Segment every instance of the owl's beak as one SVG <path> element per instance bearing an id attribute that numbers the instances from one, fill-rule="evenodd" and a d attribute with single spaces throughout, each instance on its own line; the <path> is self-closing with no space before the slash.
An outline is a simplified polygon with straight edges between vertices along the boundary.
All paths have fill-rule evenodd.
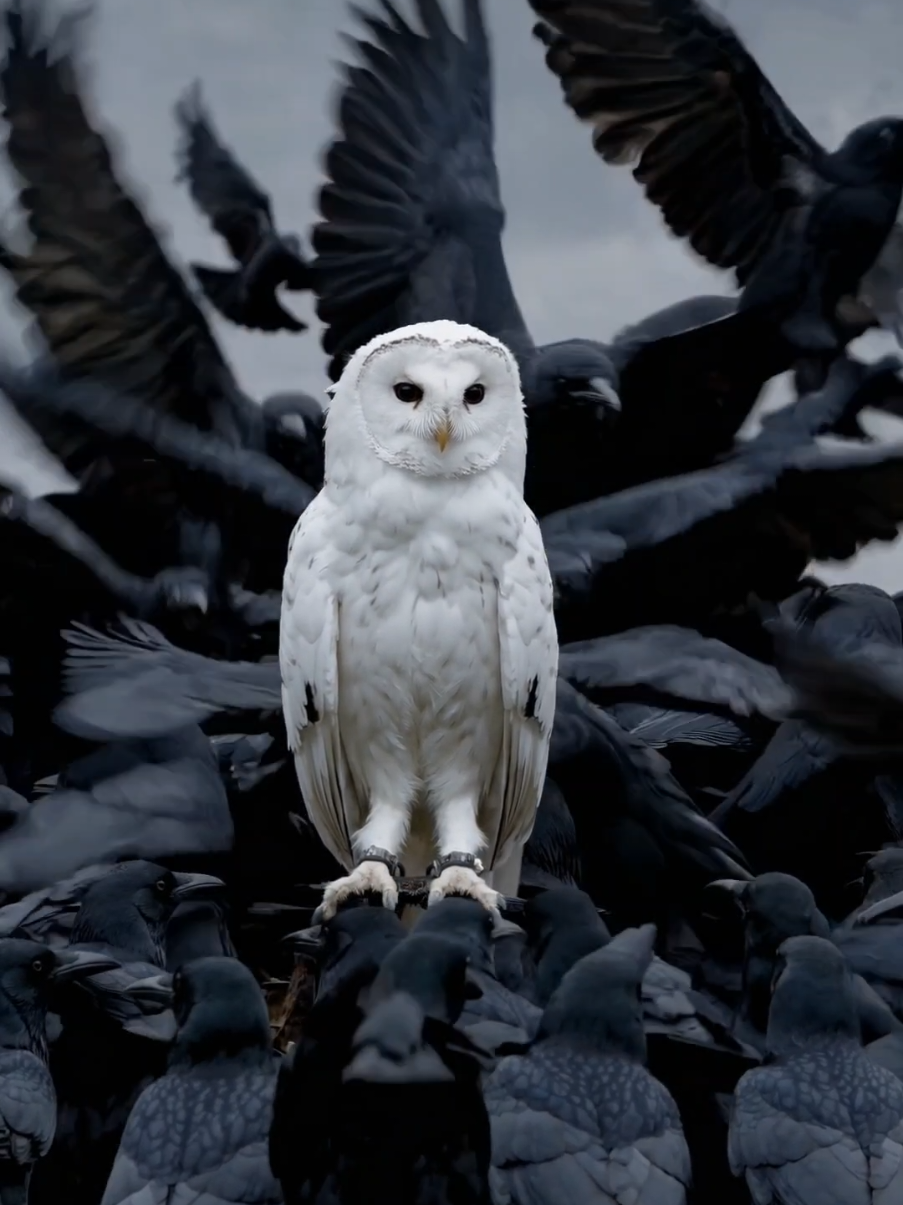
<path id="1" fill-rule="evenodd" d="M 451 431 L 450 418 L 445 416 L 435 431 L 434 436 L 439 449 L 443 454 L 447 447 L 451 437 Z"/>

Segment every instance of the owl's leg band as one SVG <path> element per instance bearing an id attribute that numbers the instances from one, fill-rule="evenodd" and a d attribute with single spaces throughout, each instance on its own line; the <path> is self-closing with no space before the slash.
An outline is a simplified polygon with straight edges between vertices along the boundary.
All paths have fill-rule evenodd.
<path id="1" fill-rule="evenodd" d="M 357 857 L 356 867 L 365 862 L 381 862 L 387 867 L 394 878 L 404 878 L 404 870 L 399 861 L 398 857 L 392 854 L 388 850 L 374 846 L 370 846 Z"/>
<path id="2" fill-rule="evenodd" d="M 469 869 L 479 875 L 483 873 L 484 868 L 482 862 L 472 854 L 452 851 L 437 858 L 429 867 L 426 875 L 431 878 L 438 877 L 447 867 L 457 866 Z"/>

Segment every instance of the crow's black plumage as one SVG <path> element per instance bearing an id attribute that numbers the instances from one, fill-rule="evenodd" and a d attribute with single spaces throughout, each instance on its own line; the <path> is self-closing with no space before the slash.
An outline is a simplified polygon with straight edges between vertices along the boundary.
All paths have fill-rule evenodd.
<path id="1" fill-rule="evenodd" d="M 881 118 L 856 127 L 833 153 L 825 150 L 785 104 L 726 20 L 700 0 L 529 0 L 544 23 L 535 30 L 547 47 L 546 64 L 560 78 L 567 103 L 581 119 L 592 122 L 595 150 L 609 163 L 635 163 L 634 174 L 671 229 L 713 265 L 733 270 L 745 290 L 740 307 L 774 307 L 791 342 L 803 353 L 836 353 L 843 321 L 837 310 L 843 299 L 858 297 L 863 279 L 878 261 L 890 236 L 901 237 L 895 225 L 903 190 L 903 118 Z"/>
<path id="2" fill-rule="evenodd" d="M 361 994 L 372 984 L 385 960 L 403 941 L 407 933 L 394 913 L 384 908 L 363 905 L 341 910 L 325 924 L 291 935 L 296 946 L 314 955 L 317 971 L 317 993 L 300 1038 L 279 1073 L 269 1145 L 271 1168 L 281 1184 L 287 1205 L 319 1200 L 325 1205 L 338 1201 L 332 1178 L 336 1156 L 334 1142 L 344 1068 L 350 1058 L 354 1034 L 363 1017 Z"/>
<path id="3" fill-rule="evenodd" d="M 129 858 L 166 858 L 177 856 L 222 854 L 231 849 L 234 831 L 225 789 L 208 741 L 198 729 L 186 728 L 164 737 L 120 742 L 95 750 L 66 767 L 54 790 L 41 795 L 7 831 L 0 850 L 0 879 L 8 889 L 23 892 L 45 887 L 93 864 Z"/>
<path id="4" fill-rule="evenodd" d="M 502 1059 L 486 1086 L 486 1100 L 492 1126 L 493 1189 L 498 1199 L 522 1205 L 611 1198 L 628 1193 L 651 1203 L 684 1203 L 690 1179 L 690 1159 L 676 1106 L 664 1087 L 646 1071 L 640 984 L 651 960 L 655 934 L 653 925 L 639 930 L 625 930 L 602 949 L 586 955 L 568 972 L 545 1008 L 538 1033 L 526 1052 Z"/>
<path id="5" fill-rule="evenodd" d="M 769 1014 L 767 1041 L 771 1059 L 767 1066 L 749 1071 L 738 1084 L 731 1118 L 729 1152 L 735 1174 L 744 1175 L 755 1200 L 794 1201 L 800 1205 L 857 1200 L 893 1199 L 903 1182 L 899 1153 L 903 1132 L 903 1083 L 890 1072 L 869 1060 L 861 1051 L 856 996 L 851 975 L 840 953 L 824 938 L 799 936 L 786 940 L 779 949 L 780 967 Z"/>
<path id="6" fill-rule="evenodd" d="M 468 978 L 468 956 L 462 947 L 435 934 L 414 933 L 387 956 L 366 998 L 364 1019 L 355 1032 L 333 1123 L 334 1162 L 324 1188 L 311 1200 L 359 1205 L 372 1200 L 373 1184 L 391 1183 L 393 1196 L 402 1205 L 489 1205 L 490 1130 L 480 1084 L 480 1072 L 492 1066 L 487 1054 L 456 1026 L 467 998 L 480 993 Z"/>
<path id="7" fill-rule="evenodd" d="M 127 992 L 135 982 L 159 973 L 165 965 L 166 925 L 180 901 L 219 892 L 223 884 L 209 876 L 173 872 L 147 861 L 125 862 L 115 871 L 96 880 L 83 895 L 70 936 L 70 948 L 114 958 L 118 969 L 98 973 L 61 1007 L 62 1033 L 51 1049 L 50 1065 L 59 1098 L 59 1124 L 53 1147 L 34 1180 L 32 1200 L 39 1205 L 66 1199 L 77 1205 L 96 1205 L 103 1191 L 128 1114 L 142 1089 L 165 1070 L 167 1042 L 173 1037 L 174 1023 L 170 1012 L 145 1016 L 141 1001 Z"/>
<path id="8" fill-rule="evenodd" d="M 777 601 L 794 592 L 811 559 L 847 560 L 871 540 L 894 539 L 903 514 L 903 449 L 898 445 L 863 445 L 848 440 L 840 449 L 819 447 L 816 438 L 831 432 L 842 418 L 857 413 L 876 396 L 900 390 L 899 361 L 891 357 L 871 365 L 842 360 L 832 368 L 825 387 L 766 417 L 760 433 L 714 467 L 637 487 L 560 511 L 542 520 L 541 527 L 556 589 L 556 614 L 563 643 L 653 623 L 674 622 L 693 628 L 747 602 L 750 595 Z"/>
<path id="9" fill-rule="evenodd" d="M 103 1205 L 135 1205 L 147 1197 L 164 1200 L 191 1195 L 212 1205 L 280 1205 L 283 1196 L 270 1170 L 267 1148 L 279 1056 L 273 1051 L 268 1016 L 261 992 L 250 971 L 234 958 L 204 957 L 177 970 L 172 981 L 173 1009 L 178 1027 L 165 1074 L 142 1092 L 131 1111 L 102 1200 Z"/>
<path id="10" fill-rule="evenodd" d="M 416 926 L 415 933 L 433 935 L 449 941 L 464 952 L 468 959 L 470 977 L 480 990 L 479 994 L 465 1003 L 458 1024 L 479 1042 L 492 1048 L 504 1041 L 523 1040 L 533 1034 L 539 1021 L 539 1011 L 534 1004 L 500 982 L 497 975 L 493 955 L 494 934 L 501 922 L 473 899 L 449 897 L 429 907 Z"/>
<path id="11" fill-rule="evenodd" d="M 736 1000 L 736 1031 L 740 1037 L 760 1047 L 767 1029 L 771 991 L 779 961 L 779 949 L 785 940 L 801 936 L 814 936 L 829 941 L 832 937 L 831 924 L 817 906 L 814 895 L 807 885 L 792 876 L 777 872 L 766 872 L 747 882 L 717 881 L 711 887 L 730 892 L 743 911 L 742 985 Z M 873 1039 L 900 1031 L 900 1024 L 876 992 L 857 971 L 850 960 L 863 1037 Z M 842 930 L 838 935 L 842 950 L 845 935 Z M 868 963 L 867 943 L 863 943 L 865 956 L 863 962 Z"/>
<path id="12" fill-rule="evenodd" d="M 4 1205 L 25 1205 L 34 1164 L 48 1153 L 56 1130 L 57 1104 L 53 1081 L 47 1066 L 46 1016 L 55 992 L 66 984 L 116 966 L 114 960 L 102 954 L 83 951 L 56 950 L 29 940 L 6 938 L 0 940 L 0 1202 Z"/>
<path id="13" fill-rule="evenodd" d="M 705 816 L 673 776 L 664 757 L 559 678 L 556 714 L 549 755 L 549 774 L 561 790 L 574 820 L 581 854 L 582 884 L 601 905 L 614 909 L 624 924 L 660 920 L 665 927 L 669 917 L 692 908 L 699 889 L 718 877 L 740 878 L 748 873 L 743 853 Z"/>
<path id="14" fill-rule="evenodd" d="M 193 201 L 227 245 L 238 266 L 234 271 L 193 264 L 192 269 L 210 303 L 229 320 L 252 330 L 301 332 L 307 326 L 282 307 L 275 292 L 280 286 L 297 292 L 310 288 L 311 276 L 296 235 L 279 235 L 274 224 L 271 199 L 221 141 L 202 97 L 200 82 L 196 81 L 174 107 L 182 137 L 178 152 L 179 178 L 187 182 Z"/>
<path id="15" fill-rule="evenodd" d="M 501 242 L 505 216 L 494 153 L 494 103 L 490 49 L 481 0 L 463 0 L 463 37 L 458 35 L 439 0 L 417 0 L 421 34 L 392 3 L 377 13 L 358 12 L 367 36 L 353 40 L 359 63 L 347 66 L 336 112 L 338 131 L 325 156 L 328 179 L 319 196 L 320 220 L 312 232 L 314 284 L 332 378 L 337 379 L 348 356 L 372 337 L 407 324 L 441 318 L 473 324 L 504 341 L 519 359 L 528 415 L 526 498 L 538 515 L 659 476 L 704 467 L 728 448 L 767 380 L 790 366 L 793 357 L 784 341 L 755 315 L 739 315 L 730 299 L 703 296 L 675 304 L 620 332 L 609 344 L 583 337 L 539 346 L 531 336 L 510 279 Z"/>

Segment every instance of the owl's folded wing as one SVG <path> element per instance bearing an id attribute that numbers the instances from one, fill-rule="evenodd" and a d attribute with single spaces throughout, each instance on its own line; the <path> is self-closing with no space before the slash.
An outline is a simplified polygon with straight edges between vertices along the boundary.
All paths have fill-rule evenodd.
<path id="1" fill-rule="evenodd" d="M 498 610 L 503 709 L 503 744 L 494 795 L 501 802 L 497 829 L 489 828 L 491 858 L 487 866 L 503 863 L 515 847 L 522 845 L 530 835 L 544 781 L 555 708 L 558 659 L 558 642 L 553 610 L 553 587 L 538 523 L 525 504 L 523 524 L 515 554 L 507 564 L 499 584 Z"/>
<path id="2" fill-rule="evenodd" d="M 324 561 L 330 545 L 325 526 L 329 503 L 321 493 L 303 514 L 291 537 L 284 580 L 280 632 L 280 660 L 283 707 L 289 748 L 293 751 L 299 784 L 311 820 L 326 848 L 348 870 L 353 864 L 350 835 L 364 819 L 351 779 L 340 738 L 338 711 L 338 602 L 326 581 Z"/>

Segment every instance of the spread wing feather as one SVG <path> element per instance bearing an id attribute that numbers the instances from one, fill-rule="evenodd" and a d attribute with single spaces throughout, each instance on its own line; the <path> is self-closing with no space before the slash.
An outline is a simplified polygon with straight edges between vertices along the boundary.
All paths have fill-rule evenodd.
<path id="1" fill-rule="evenodd" d="M 424 34 L 418 33 L 389 0 L 383 0 L 379 17 L 355 10 L 371 39 L 348 39 L 362 65 L 347 66 L 337 109 L 338 132 L 325 157 L 327 181 L 319 196 L 321 219 L 312 232 L 319 316 L 326 327 L 322 346 L 331 358 L 330 375 L 337 380 L 349 355 L 375 335 L 412 323 L 443 318 L 474 324 L 518 350 L 533 347 L 506 268 L 501 239 L 505 218 L 493 148 L 494 136 L 491 64 L 480 0 L 464 0 L 463 38 L 454 32 L 437 0 L 417 0 L 416 9 Z"/>
<path id="2" fill-rule="evenodd" d="M 109 137 L 94 124 L 85 104 L 78 35 L 84 14 L 66 14 L 55 23 L 45 20 L 41 5 L 25 5 L 19 0 L 6 8 L 7 54 L 0 73 L 0 94 L 6 126 L 6 152 L 19 181 L 19 197 L 32 239 L 29 251 L 6 257 L 20 303 L 31 312 L 51 354 L 64 373 L 74 377 L 94 376 L 135 394 L 156 407 L 239 444 L 259 435 L 260 418 L 253 403 L 241 393 L 201 311 L 122 178 Z"/>
<path id="3" fill-rule="evenodd" d="M 200 83 L 196 80 L 175 105 L 175 115 L 183 135 L 177 154 L 181 179 L 187 181 L 193 201 L 228 247 L 237 262 L 247 262 L 253 255 L 261 242 L 261 235 L 274 229 L 270 198 L 219 137 L 202 95 Z"/>
<path id="4" fill-rule="evenodd" d="M 608 164 L 635 164 L 634 175 L 673 232 L 715 267 L 734 269 L 741 286 L 783 233 L 787 212 L 805 200 L 825 151 L 787 106 L 727 22 L 700 0 L 530 0 L 532 8 L 548 25 L 537 25 L 536 34 L 547 45 L 546 64 L 561 82 L 566 102 L 579 118 L 592 124 L 595 150 Z"/>

